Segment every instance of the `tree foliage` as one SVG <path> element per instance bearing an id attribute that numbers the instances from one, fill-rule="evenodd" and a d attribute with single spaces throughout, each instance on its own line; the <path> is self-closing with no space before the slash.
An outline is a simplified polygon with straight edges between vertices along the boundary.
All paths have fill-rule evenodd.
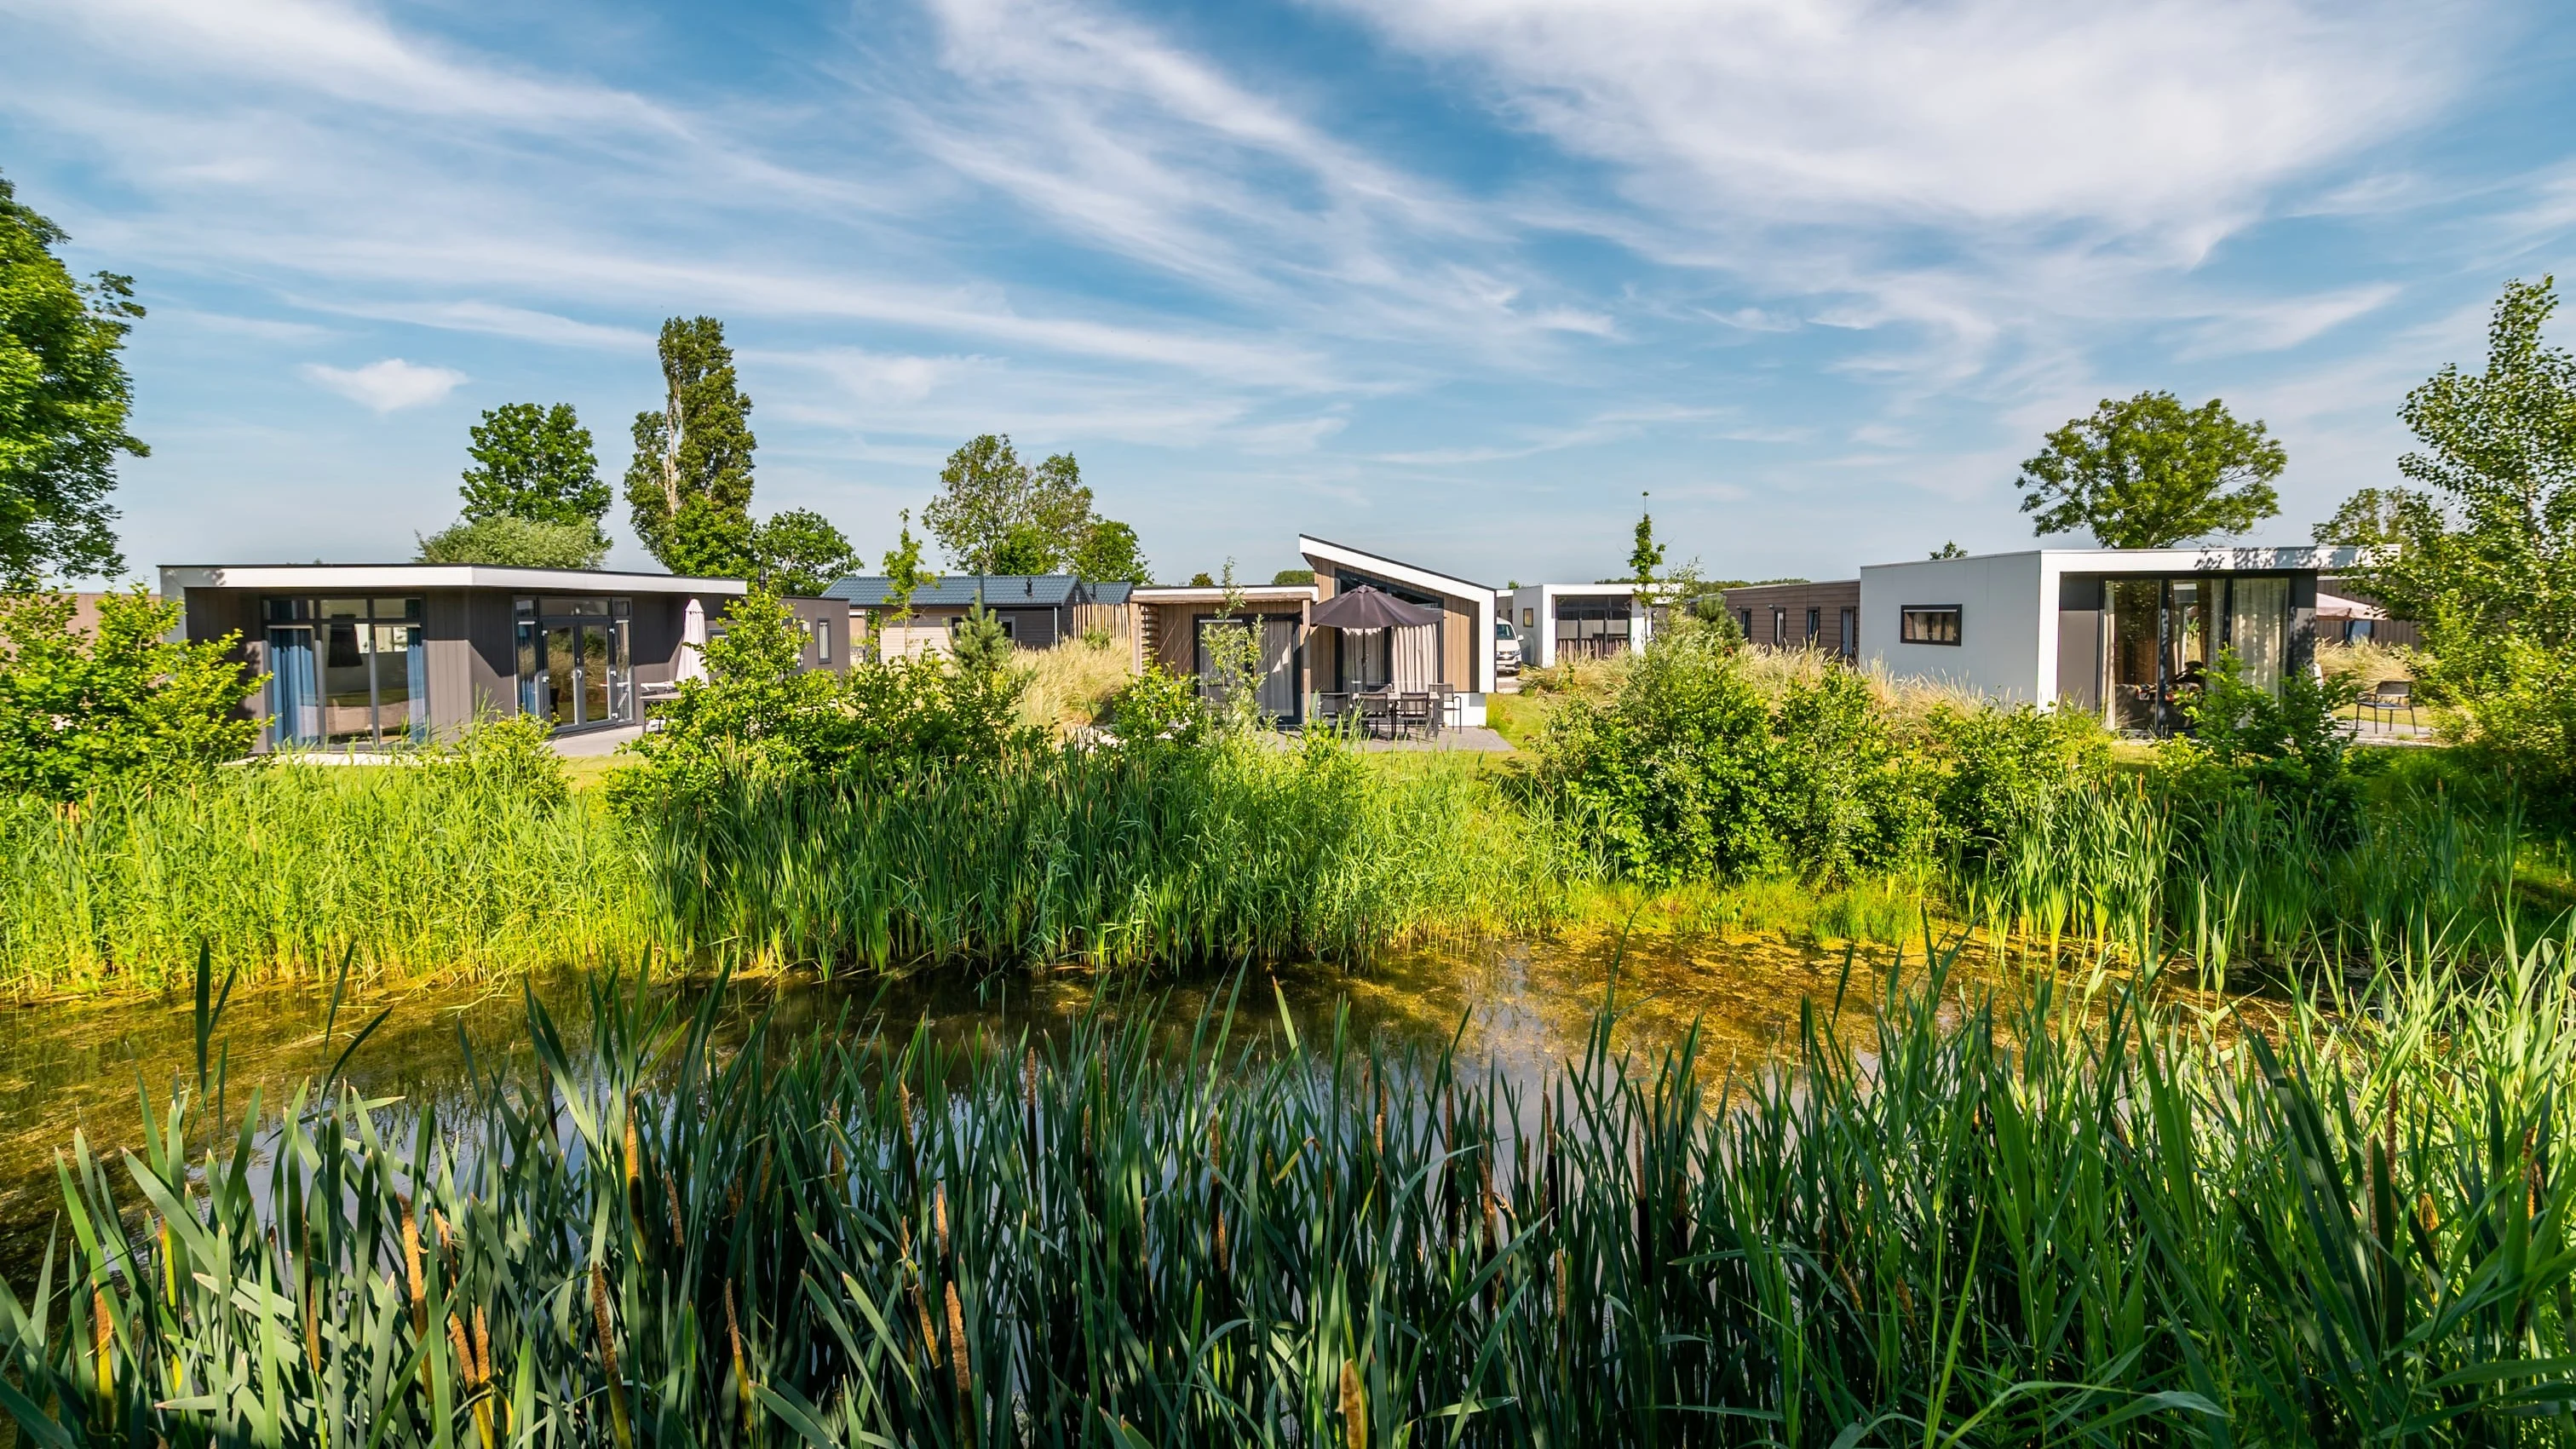
<path id="1" fill-rule="evenodd" d="M 604 561 L 609 544 L 594 523 L 535 520 L 506 513 L 478 519 L 469 518 L 419 540 L 417 560 L 424 563 L 493 565 L 532 568 L 595 569 Z"/>
<path id="2" fill-rule="evenodd" d="M 463 516 L 468 522 L 507 517 L 564 525 L 589 525 L 594 531 L 613 500 L 610 486 L 599 478 L 592 437 L 570 404 L 509 403 L 483 412 L 481 421 L 470 429 L 469 452 L 475 462 L 462 475 Z"/>
<path id="3" fill-rule="evenodd" d="M 919 541 L 909 530 L 909 509 L 898 514 L 901 521 L 898 542 L 883 555 L 882 567 L 888 582 L 892 617 L 898 624 L 908 622 L 912 616 L 914 595 L 923 587 L 937 585 L 936 576 L 923 568 L 923 552 Z"/>
<path id="4" fill-rule="evenodd" d="M 131 591 L 102 595 L 94 633 L 74 629 L 75 599 L 59 593 L 0 594 L 0 789 L 69 801 L 110 783 L 183 778 L 248 752 L 258 726 L 238 709 L 247 694 L 262 682 L 229 656 L 240 636 L 199 643 L 169 639 L 182 618 L 179 603 L 154 600 L 138 585 Z"/>
<path id="5" fill-rule="evenodd" d="M 1092 491 L 1082 483 L 1078 461 L 1070 454 L 1055 454 L 1033 467 L 1022 462 L 1007 434 L 976 436 L 950 456 L 941 474 L 941 493 L 923 511 L 924 521 L 953 567 L 963 572 L 997 575 L 1045 574 L 1068 569 L 1087 579 L 1150 582 L 1132 527 L 1095 515 Z"/>
<path id="6" fill-rule="evenodd" d="M 1631 581 L 1641 586 L 1652 586 L 1656 580 L 1656 571 L 1664 564 L 1666 549 L 1655 541 L 1651 513 L 1642 509 L 1636 526 L 1630 561 Z"/>
<path id="7" fill-rule="evenodd" d="M 1096 521 L 1087 531 L 1070 561 L 1070 571 L 1088 582 L 1123 582 L 1143 586 L 1153 582 L 1149 563 L 1142 554 L 1140 541 L 1134 529 L 1124 522 L 1104 519 Z"/>
<path id="8" fill-rule="evenodd" d="M 666 568 L 683 575 L 746 577 L 753 572 L 754 525 L 749 512 L 756 441 L 748 421 L 752 403 L 739 389 L 732 354 L 718 319 L 704 317 L 667 319 L 657 343 L 666 391 L 662 410 L 637 414 L 633 429 L 635 455 L 625 478 L 631 522 L 640 541 Z"/>
<path id="9" fill-rule="evenodd" d="M 857 556 L 847 537 L 822 515 L 810 510 L 795 509 L 777 512 L 755 529 L 751 547 L 756 578 L 782 594 L 812 598 L 855 570 Z"/>
<path id="10" fill-rule="evenodd" d="M 2406 549 L 2423 547 L 2446 527 L 2439 502 L 2430 493 L 2399 487 L 2364 487 L 2347 499 L 2331 518 L 2313 527 L 2312 540 L 2319 545 Z"/>
<path id="11" fill-rule="evenodd" d="M 112 527 L 118 514 L 106 501 L 114 487 L 115 455 L 148 456 L 148 449 L 126 431 L 132 403 L 132 384 L 119 355 L 133 320 L 144 312 L 132 299 L 131 278 L 101 271 L 87 284 L 75 279 L 52 251 L 67 236 L 52 222 L 18 201 L 8 180 L 0 176 L 0 582 L 25 587 L 49 572 L 62 576 L 115 575 L 126 567 Z"/>
<path id="12" fill-rule="evenodd" d="M 2409 393 L 2400 415 L 2423 446 L 2400 459 L 2400 472 L 2428 492 L 2408 495 L 2399 550 L 2363 572 L 2365 582 L 2395 614 L 2422 622 L 2426 648 L 2416 676 L 2428 699 L 2447 707 L 2453 731 L 2523 780 L 2537 802 L 2562 815 L 2576 815 L 2576 355 L 2545 343 L 2541 332 L 2557 306 L 2551 277 L 2538 283 L 2509 282 L 2491 317 L 2486 367 L 2472 374 L 2452 364 Z"/>
<path id="13" fill-rule="evenodd" d="M 2129 400 L 2103 400 L 2096 412 L 2048 434 L 2042 451 L 2023 463 L 2016 485 L 2022 492 L 2021 511 L 2034 514 L 2038 535 L 2088 531 L 2107 548 L 2161 548 L 2192 540 L 2243 533 L 2279 511 L 2273 483 L 2286 466 L 2286 452 L 2260 422 L 2240 423 L 2218 399 L 2188 409 L 2170 392 L 2142 392 Z"/>

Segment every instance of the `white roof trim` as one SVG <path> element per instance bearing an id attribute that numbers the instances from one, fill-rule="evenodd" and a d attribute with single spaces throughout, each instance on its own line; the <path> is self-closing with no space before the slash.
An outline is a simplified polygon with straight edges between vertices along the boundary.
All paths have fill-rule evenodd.
<path id="1" fill-rule="evenodd" d="M 1298 543 L 1301 554 L 1351 566 L 1397 582 L 1409 584 L 1448 596 L 1465 599 L 1484 598 L 1489 605 L 1496 591 L 1491 586 L 1401 563 L 1351 547 L 1336 544 L 1301 534 Z"/>
<path id="2" fill-rule="evenodd" d="M 2292 546 L 2216 545 L 2160 549 L 2034 549 L 1950 559 L 1920 559 L 1863 566 L 1863 573 L 1880 569 L 1972 564 L 2003 558 L 2038 558 L 2050 569 L 2063 573 L 2141 574 L 2203 572 L 2315 571 L 2330 572 L 2362 567 L 2378 560 L 2380 550 L 2347 546 L 2301 545 Z"/>
<path id="3" fill-rule="evenodd" d="M 744 595 L 750 586 L 743 580 L 622 572 L 441 564 L 349 565 L 163 565 L 160 572 L 164 597 L 185 588 L 259 589 L 312 591 L 335 590 L 387 592 L 418 589 L 487 589 L 588 593 Z"/>
<path id="4" fill-rule="evenodd" d="M 1227 591 L 1221 586 L 1140 586 L 1130 591 L 1130 601 L 1141 603 L 1217 602 L 1224 598 Z M 1248 602 L 1312 602 L 1320 596 L 1315 585 L 1246 585 L 1234 591 Z"/>

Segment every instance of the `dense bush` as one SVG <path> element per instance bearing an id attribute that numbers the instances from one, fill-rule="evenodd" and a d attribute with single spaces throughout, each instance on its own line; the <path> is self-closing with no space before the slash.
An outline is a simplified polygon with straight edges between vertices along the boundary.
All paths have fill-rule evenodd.
<path id="1" fill-rule="evenodd" d="M 686 680 L 650 729 L 631 747 L 641 763 L 612 775 L 612 798 L 631 812 L 648 815 L 680 799 L 745 775 L 832 775 L 888 780 L 922 768 L 977 768 L 1042 744 L 1046 732 L 1020 723 L 1017 704 L 1028 680 L 1001 656 L 979 648 L 946 660 L 927 655 L 853 663 L 846 673 L 800 668 L 804 639 L 792 612 L 771 593 L 755 590 L 729 610 L 727 630 L 704 646 L 706 678 Z"/>
<path id="2" fill-rule="evenodd" d="M 237 636 L 195 644 L 169 638 L 181 618 L 179 604 L 151 599 L 137 588 L 101 596 L 94 634 L 74 629 L 72 597 L 44 593 L 0 595 L 0 791 L 67 801 L 109 784 L 143 785 L 188 778 L 250 750 L 258 728 L 239 707 L 260 681 L 229 657 Z"/>
<path id="3" fill-rule="evenodd" d="M 1841 667 L 1768 672 L 1721 630 L 1679 629 L 1660 636 L 1607 697 L 1573 697 L 1551 717 L 1519 782 L 1522 799 L 1576 829 L 1615 875 L 1659 883 L 1787 870 L 1820 881 L 1927 865 L 1951 852 L 1980 859 L 2075 781 L 2100 770 L 2108 750 L 2097 726 L 2073 716 L 1939 704 L 1920 710 L 1894 709 L 1869 677 Z"/>

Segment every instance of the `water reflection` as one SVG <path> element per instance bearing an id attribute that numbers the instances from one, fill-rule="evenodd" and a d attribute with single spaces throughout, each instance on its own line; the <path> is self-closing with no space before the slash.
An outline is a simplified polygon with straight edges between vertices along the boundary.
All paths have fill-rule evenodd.
<path id="1" fill-rule="evenodd" d="M 1615 1004 L 1614 1049 L 1650 1062 L 1697 1024 L 1702 1062 L 1712 1073 L 1758 1065 L 1794 1037 L 1802 1000 L 1842 1009 L 1845 1041 L 1858 1043 L 1897 954 L 1889 947 L 1852 952 L 1778 938 L 1625 940 L 1605 931 L 1542 941 L 1493 941 L 1406 953 L 1358 974 L 1313 966 L 1242 980 L 1217 975 L 1148 984 L 1063 971 L 971 981 L 943 973 L 898 980 L 794 977 L 739 980 L 728 985 L 719 1034 L 737 1043 L 763 1013 L 772 1014 L 774 1042 L 863 1029 L 874 1018 L 901 1032 L 918 1020 L 942 1041 L 1015 1043 L 1024 1033 L 1059 1033 L 1087 1011 L 1159 1012 L 1159 1029 L 1185 1038 L 1203 1015 L 1237 1003 L 1236 1042 L 1276 1034 L 1281 1002 L 1304 1041 L 1322 1041 L 1341 1018 L 1354 1039 L 1390 1048 L 1437 1049 L 1455 1039 L 1463 1056 L 1529 1084 L 1585 1051 L 1599 1009 Z M 41 1252 L 60 1200 L 54 1158 L 78 1130 L 105 1159 L 139 1142 L 143 1099 L 157 1112 L 198 1074 L 193 998 L 177 994 L 119 1003 L 21 1008 L 0 1046 L 0 1260 L 12 1281 Z M 225 1116 L 236 1123 L 256 1092 L 272 1111 L 300 1084 L 322 1077 L 380 1011 L 385 1019 L 348 1058 L 344 1076 L 362 1093 L 427 1106 L 462 1088 L 470 1070 L 534 1073 L 520 984 L 352 993 L 333 1019 L 328 991 L 289 989 L 237 994 L 222 1018 L 209 1068 L 228 1081 Z M 589 983 L 568 973 L 528 983 L 573 1043 L 587 1036 Z M 1972 953 L 1957 986 L 2019 990 L 2026 968 L 1998 966 Z M 669 985 L 694 1004 L 709 982 Z M 1906 970 L 1920 969 L 1920 948 L 1905 953 Z"/>

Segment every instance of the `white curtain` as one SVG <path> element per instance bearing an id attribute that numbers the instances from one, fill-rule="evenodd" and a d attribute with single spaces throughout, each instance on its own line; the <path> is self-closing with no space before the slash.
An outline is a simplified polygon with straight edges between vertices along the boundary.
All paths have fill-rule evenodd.
<path id="1" fill-rule="evenodd" d="M 1438 626 L 1433 624 L 1400 627 L 1390 631 L 1393 636 L 1393 687 L 1399 692 L 1423 692 L 1440 677 L 1438 654 Z"/>
<path id="2" fill-rule="evenodd" d="M 2231 581 L 2229 605 L 2229 643 L 2244 665 L 2246 682 L 2268 690 L 2277 691 L 2287 650 L 2289 622 L 2289 580 L 2281 578 L 2237 577 Z"/>

